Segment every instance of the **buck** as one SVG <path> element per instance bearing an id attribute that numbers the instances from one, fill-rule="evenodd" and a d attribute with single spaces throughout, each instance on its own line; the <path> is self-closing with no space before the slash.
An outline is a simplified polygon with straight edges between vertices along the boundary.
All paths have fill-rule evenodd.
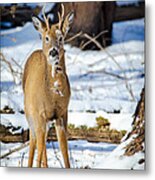
<path id="1" fill-rule="evenodd" d="M 24 105 L 26 118 L 28 122 L 30 130 L 30 139 L 29 152 L 28 167 L 33 167 L 33 162 L 35 150 L 37 147 L 37 167 L 48 167 L 47 159 L 46 142 L 48 130 L 48 126 L 49 122 L 55 121 L 55 125 L 57 137 L 59 144 L 60 149 L 64 160 L 65 167 L 70 168 L 67 139 L 67 121 L 68 107 L 70 96 L 70 87 L 68 77 L 66 73 L 64 49 L 64 40 L 70 28 L 70 26 L 73 21 L 74 14 L 71 12 L 66 16 L 64 18 L 64 7 L 62 4 L 62 9 L 61 14 L 58 12 L 59 22 L 50 26 L 49 22 L 49 18 L 45 17 L 45 13 L 43 10 L 43 15 L 44 21 L 37 17 L 33 16 L 32 18 L 33 24 L 37 31 L 41 34 L 42 38 L 42 49 L 34 51 L 27 60 L 24 71 L 23 80 L 24 101 Z"/>

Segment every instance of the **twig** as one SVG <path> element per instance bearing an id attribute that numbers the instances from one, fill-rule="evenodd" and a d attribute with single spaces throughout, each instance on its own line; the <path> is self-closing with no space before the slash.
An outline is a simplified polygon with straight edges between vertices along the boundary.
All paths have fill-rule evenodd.
<path id="1" fill-rule="evenodd" d="M 102 73 L 113 76 L 119 79 L 124 80 L 125 80 L 125 77 L 119 75 L 111 72 L 106 71 L 105 68 L 103 68 L 98 70 L 92 71 L 88 71 L 87 73 L 80 75 L 80 78 L 89 74 L 96 73 Z M 127 78 L 126 80 L 128 80 Z"/>
<path id="2" fill-rule="evenodd" d="M 55 156 L 59 163 L 61 167 L 62 169 L 63 167 L 63 166 L 60 159 L 57 154 L 56 150 L 55 149 L 54 142 L 52 140 L 52 145 Z"/>
<path id="3" fill-rule="evenodd" d="M 129 93 L 132 98 L 133 101 L 135 101 L 135 98 L 132 90 L 131 85 L 128 84 L 127 78 L 125 73 L 124 70 L 116 60 L 114 57 L 115 56 L 112 56 L 105 48 L 104 50 L 111 59 L 112 61 L 113 59 L 113 61 L 119 68 L 123 73 L 124 75 L 125 84 L 126 88 L 127 89 Z"/>
<path id="4" fill-rule="evenodd" d="M 140 55 L 144 52 L 140 51 L 135 51 L 133 52 L 129 52 L 121 53 L 117 53 L 113 54 L 113 56 L 118 57 L 122 55 L 127 56 L 127 55 L 131 55 L 140 54 Z M 94 63 L 89 64 L 89 67 L 91 67 L 97 64 L 102 63 L 102 62 L 107 60 L 107 56 L 103 58 L 98 60 L 99 61 L 92 62 Z"/>
<path id="5" fill-rule="evenodd" d="M 72 149 L 70 148 L 69 147 L 70 159 L 72 162 L 73 168 L 76 168 L 74 159 L 72 153 Z"/>
<path id="6" fill-rule="evenodd" d="M 95 40 L 101 36 L 102 35 L 108 32 L 109 31 L 103 30 L 105 31 L 102 31 L 94 37 L 92 38 L 88 35 L 86 34 L 83 35 L 87 38 L 89 38 L 85 36 L 89 36 L 90 40 L 83 44 L 81 48 L 82 49 L 83 49 L 89 44 L 93 41 L 91 40 L 94 39 Z"/>
<path id="7" fill-rule="evenodd" d="M 17 62 L 14 58 L 11 58 L 11 59 L 17 67 L 19 67 L 22 72 L 23 70 L 20 64 L 18 63 Z"/>
<path id="8" fill-rule="evenodd" d="M 11 59 L 15 65 L 19 68 L 20 68 L 20 70 L 21 72 L 16 71 L 13 67 L 11 63 L 11 62 L 8 61 L 3 54 L 3 53 L 0 52 L 0 57 L 1 61 L 3 61 L 8 67 L 12 75 L 14 83 L 16 83 L 16 76 L 19 75 L 20 75 L 20 79 L 22 76 L 22 68 L 12 57 Z"/>
<path id="9" fill-rule="evenodd" d="M 25 151 L 22 155 L 21 160 L 21 167 L 23 167 L 23 163 L 25 154 Z"/>
<path id="10" fill-rule="evenodd" d="M 71 41 L 72 41 L 83 34 L 82 33 L 80 30 L 80 32 L 69 38 L 65 40 L 65 43 L 67 43 Z"/>
<path id="11" fill-rule="evenodd" d="M 0 54 L 1 59 L 0 57 L 0 59 L 8 65 L 6 66 L 8 66 L 13 77 L 13 81 L 15 82 L 15 78 L 14 71 L 10 62 L 6 60 L 3 54 L 1 52 Z"/>
<path id="12" fill-rule="evenodd" d="M 83 34 L 83 36 L 89 39 L 89 41 L 82 45 L 81 50 L 83 50 L 86 45 L 90 44 L 93 41 L 94 43 L 97 43 L 96 39 L 97 39 L 99 36 L 101 36 L 102 34 L 106 33 L 106 31 L 102 31 L 102 32 L 100 32 L 99 34 L 94 37 L 93 38 L 86 34 L 87 33 Z M 74 60 L 73 63 L 75 63 L 76 60 L 77 58 L 80 53 L 80 52 L 76 56 Z M 102 46 L 98 44 L 98 46 L 103 47 Z M 82 35 L 82 34 L 81 34 Z"/>
<path id="13" fill-rule="evenodd" d="M 13 153 L 18 151 L 28 146 L 29 146 L 29 142 L 27 142 L 18 147 L 10 150 L 10 151 L 0 156 L 0 160 L 1 159 L 5 158 Z"/>
<path id="14" fill-rule="evenodd" d="M 104 50 L 104 49 L 101 45 L 96 39 L 85 33 L 84 36 L 85 37 L 95 44 L 100 50 Z"/>
<path id="15" fill-rule="evenodd" d="M 85 37 L 92 41 L 100 50 L 104 50 L 104 51 L 110 58 L 118 67 L 123 73 L 124 75 L 125 85 L 129 93 L 132 98 L 133 101 L 135 101 L 135 99 L 132 89 L 130 84 L 129 86 L 127 79 L 126 81 L 127 78 L 125 73 L 123 69 L 113 56 L 104 48 L 102 46 L 98 41 L 87 34 L 85 34 Z"/>

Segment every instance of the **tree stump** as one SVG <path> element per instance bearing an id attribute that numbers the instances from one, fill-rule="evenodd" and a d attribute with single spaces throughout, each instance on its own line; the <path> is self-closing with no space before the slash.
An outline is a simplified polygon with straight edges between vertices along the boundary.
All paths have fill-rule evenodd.
<path id="1" fill-rule="evenodd" d="M 115 2 L 76 2 L 70 3 L 72 2 L 66 2 L 68 3 L 63 3 L 65 8 L 65 15 L 71 11 L 75 12 L 74 13 L 74 21 L 71 29 L 67 37 L 71 37 L 75 35 L 80 32 L 84 33 L 70 42 L 71 45 L 81 47 L 85 44 L 88 40 L 83 34 L 87 34 L 92 37 L 96 36 L 100 33 L 104 31 L 106 31 L 96 39 L 103 47 L 110 45 L 111 43 L 112 24 L 114 19 L 115 11 Z M 54 23 L 58 22 L 58 16 L 57 12 L 61 12 L 61 8 L 60 3 L 57 3 L 53 9 L 52 12 L 54 15 Z M 90 43 L 83 48 L 84 49 L 97 49 L 97 47 L 94 43 Z"/>

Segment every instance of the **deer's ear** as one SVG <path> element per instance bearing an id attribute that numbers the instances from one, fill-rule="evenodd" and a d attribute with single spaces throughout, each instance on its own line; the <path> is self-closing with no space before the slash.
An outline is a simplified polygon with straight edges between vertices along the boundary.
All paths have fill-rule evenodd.
<path id="1" fill-rule="evenodd" d="M 63 23 L 62 28 L 61 30 L 64 36 L 65 38 L 67 34 L 70 29 L 72 22 L 73 24 L 74 17 L 74 13 L 72 12 L 70 12 L 66 17 Z"/>
<path id="2" fill-rule="evenodd" d="M 45 24 L 42 20 L 35 16 L 32 16 L 32 21 L 35 28 L 35 29 L 41 33 L 43 32 L 45 28 Z"/>

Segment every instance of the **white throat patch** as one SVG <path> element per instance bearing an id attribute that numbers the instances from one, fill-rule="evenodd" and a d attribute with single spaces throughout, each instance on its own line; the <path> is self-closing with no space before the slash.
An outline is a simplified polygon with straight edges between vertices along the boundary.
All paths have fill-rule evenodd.
<path id="1" fill-rule="evenodd" d="M 55 76 L 55 67 L 59 62 L 59 58 L 57 57 L 56 59 L 54 56 L 54 58 L 50 56 L 48 61 L 49 65 L 52 65 L 52 70 L 51 74 L 54 79 Z"/>

